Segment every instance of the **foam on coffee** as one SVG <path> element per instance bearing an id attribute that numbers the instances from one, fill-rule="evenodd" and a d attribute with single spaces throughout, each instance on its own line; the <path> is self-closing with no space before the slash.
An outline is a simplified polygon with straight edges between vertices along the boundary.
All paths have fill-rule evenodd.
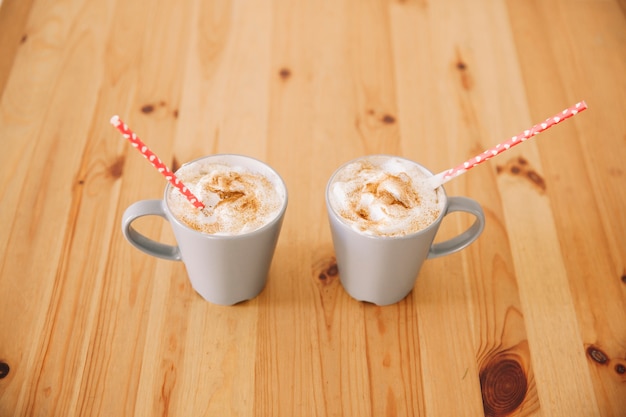
<path id="1" fill-rule="evenodd" d="M 168 197 L 168 206 L 173 214 L 181 221 L 191 228 L 204 233 L 220 235 L 236 235 L 250 232 L 260 228 L 275 218 L 279 213 L 285 196 L 281 188 L 266 175 L 241 166 L 207 160 L 201 160 L 181 167 L 175 174 L 185 184 L 194 195 L 204 203 L 205 209 L 195 208 L 181 193 L 174 189 L 170 189 Z"/>
<path id="2" fill-rule="evenodd" d="M 438 191 L 431 188 L 423 181 L 429 176 L 416 165 L 406 160 L 388 156 L 372 156 L 348 164 L 335 174 L 328 191 L 329 202 L 334 210 L 344 221 L 363 233 L 379 236 L 401 236 L 422 230 L 434 222 L 443 210 L 444 199 Z"/>

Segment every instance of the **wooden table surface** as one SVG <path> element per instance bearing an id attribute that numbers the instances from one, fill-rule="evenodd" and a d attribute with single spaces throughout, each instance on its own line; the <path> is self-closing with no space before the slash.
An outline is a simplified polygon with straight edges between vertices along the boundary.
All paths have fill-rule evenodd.
<path id="1" fill-rule="evenodd" d="M 3 0 L 0 17 L 0 416 L 591 416 L 626 416 L 626 1 L 620 0 L 519 0 L 171 1 Z M 446 184 L 448 194 L 472 197 L 483 206 L 488 224 L 479 240 L 458 254 L 427 261 L 410 296 L 386 308 L 355 301 L 340 287 L 324 202 L 324 185 L 336 166 L 363 154 L 388 153 L 416 160 L 438 173 L 523 130 L 582 99 L 589 109 Z M 118 113 L 171 168 L 208 153 L 244 153 L 269 163 L 283 176 L 289 191 L 289 205 L 266 288 L 256 299 L 231 307 L 212 305 L 193 292 L 182 263 L 157 260 L 131 247 L 122 237 L 120 221 L 124 209 L 134 201 L 161 197 L 165 181 L 108 123 Z M 173 242 L 168 223 L 158 219 L 145 219 L 138 227 L 151 237 Z M 459 213 L 445 220 L 439 239 L 461 232 L 471 220 Z"/>

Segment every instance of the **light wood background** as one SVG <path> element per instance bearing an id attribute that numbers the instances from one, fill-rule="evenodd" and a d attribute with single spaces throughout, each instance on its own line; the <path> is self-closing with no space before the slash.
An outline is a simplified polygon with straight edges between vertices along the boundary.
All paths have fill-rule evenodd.
<path id="1" fill-rule="evenodd" d="M 622 0 L 433 0 L 171 1 L 3 0 L 0 15 L 0 416 L 561 416 L 626 416 L 626 3 Z M 484 207 L 488 225 L 479 240 L 465 251 L 425 263 L 413 293 L 398 304 L 384 308 L 355 301 L 344 292 L 338 279 L 324 206 L 325 182 L 338 165 L 362 154 L 391 153 L 417 160 L 436 172 L 460 162 L 581 100 L 586 100 L 590 109 L 445 185 L 448 194 L 473 197 Z M 190 287 L 183 264 L 154 259 L 130 247 L 120 232 L 121 213 L 133 201 L 161 197 L 165 182 L 108 122 L 117 113 L 172 167 L 210 153 L 244 153 L 272 164 L 286 181 L 291 199 L 266 289 L 258 298 L 231 308 L 206 303 Z M 173 238 L 166 222 L 149 218 L 140 225 L 145 234 L 171 242 Z M 460 232 L 470 219 L 458 214 L 446 219 L 440 238 Z"/>

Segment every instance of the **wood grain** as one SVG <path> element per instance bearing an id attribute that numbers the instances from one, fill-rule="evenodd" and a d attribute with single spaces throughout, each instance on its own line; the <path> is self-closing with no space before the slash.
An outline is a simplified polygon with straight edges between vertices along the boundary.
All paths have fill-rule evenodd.
<path id="1" fill-rule="evenodd" d="M 626 407 L 626 146 L 626 6 L 619 0 L 466 2 L 459 0 L 188 1 L 184 2 L 3 0 L 0 5 L 0 296 L 0 416 L 80 415 L 315 416 L 623 416 Z M 397 154 L 420 162 L 435 172 L 447 169 L 584 98 L 590 110 L 446 184 L 447 194 L 473 197 L 483 206 L 488 224 L 479 240 L 459 253 L 426 262 L 411 294 L 396 305 L 381 307 L 353 300 L 343 291 L 326 218 L 324 196 L 326 181 L 341 163 L 367 153 Z M 209 153 L 243 153 L 270 163 L 288 185 L 289 205 L 266 288 L 257 298 L 229 308 L 202 301 L 191 287 L 183 264 L 154 259 L 130 247 L 119 230 L 122 213 L 135 200 L 161 198 L 165 182 L 107 123 L 118 113 L 171 168 Z M 142 232 L 156 239 L 175 242 L 167 222 L 149 217 L 138 224 Z M 467 229 L 471 218 L 457 213 L 445 219 L 438 241 Z"/>

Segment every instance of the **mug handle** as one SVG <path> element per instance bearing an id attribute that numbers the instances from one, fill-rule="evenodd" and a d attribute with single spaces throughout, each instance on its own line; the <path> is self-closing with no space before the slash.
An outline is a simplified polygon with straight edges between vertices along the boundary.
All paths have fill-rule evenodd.
<path id="1" fill-rule="evenodd" d="M 434 244 L 431 247 L 428 254 L 428 258 L 434 258 L 454 253 L 466 247 L 479 237 L 483 230 L 485 225 L 484 213 L 480 205 L 475 201 L 466 197 L 454 196 L 456 197 L 448 197 L 448 207 L 444 217 L 451 213 L 460 211 L 469 213 L 475 216 L 475 221 L 468 229 L 459 235 L 446 241 Z"/>
<path id="2" fill-rule="evenodd" d="M 140 233 L 132 226 L 132 222 L 140 217 L 151 215 L 157 215 L 169 221 L 165 213 L 162 200 L 143 200 L 134 203 L 126 209 L 122 217 L 122 231 L 125 237 L 133 246 L 150 255 L 164 259 L 178 261 L 182 260 L 180 253 L 179 247 L 161 243 L 147 237 Z"/>

